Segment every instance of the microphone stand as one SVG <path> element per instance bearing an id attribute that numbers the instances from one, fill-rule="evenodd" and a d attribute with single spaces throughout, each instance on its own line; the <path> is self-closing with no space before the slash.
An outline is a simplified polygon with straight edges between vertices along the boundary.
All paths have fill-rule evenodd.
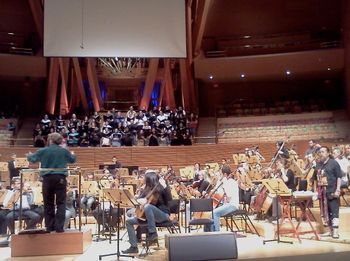
<path id="1" fill-rule="evenodd" d="M 263 241 L 263 245 L 264 244 L 268 242 L 272 242 L 283 243 L 293 244 L 293 242 L 291 241 L 284 241 L 280 239 L 280 230 L 279 217 L 280 219 L 279 210 L 279 201 L 280 197 L 279 192 L 279 180 L 277 180 L 277 188 L 275 189 L 276 197 L 275 205 L 277 213 L 276 215 L 277 223 L 277 229 L 275 234 L 275 238 L 277 233 L 277 238 L 266 240 Z"/>

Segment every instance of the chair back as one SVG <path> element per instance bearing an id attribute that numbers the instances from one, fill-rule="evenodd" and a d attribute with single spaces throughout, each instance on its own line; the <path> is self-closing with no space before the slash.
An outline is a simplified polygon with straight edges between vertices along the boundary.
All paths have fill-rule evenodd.
<path id="1" fill-rule="evenodd" d="M 213 210 L 213 199 L 211 198 L 207 199 L 190 199 L 190 212 L 212 212 Z"/>
<path id="2" fill-rule="evenodd" d="M 178 199 L 175 199 L 168 201 L 168 206 L 170 210 L 170 213 L 173 214 L 179 214 L 180 210 L 180 200 Z"/>

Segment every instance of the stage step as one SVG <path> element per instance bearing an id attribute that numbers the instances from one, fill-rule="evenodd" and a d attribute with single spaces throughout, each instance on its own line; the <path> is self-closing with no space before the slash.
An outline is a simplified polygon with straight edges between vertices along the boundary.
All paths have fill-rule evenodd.
<path id="1" fill-rule="evenodd" d="M 37 256 L 54 255 L 61 255 L 82 254 L 92 242 L 92 234 L 90 229 L 81 231 L 75 230 L 69 230 L 63 233 L 32 234 L 18 235 L 13 235 L 11 238 L 11 257 Z"/>

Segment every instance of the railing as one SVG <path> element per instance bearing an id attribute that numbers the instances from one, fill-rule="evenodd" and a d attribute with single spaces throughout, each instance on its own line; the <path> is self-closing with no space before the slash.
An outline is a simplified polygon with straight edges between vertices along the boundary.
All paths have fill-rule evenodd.
<path id="1" fill-rule="evenodd" d="M 33 50 L 33 36 L 30 34 L 25 35 L 25 34 L 9 32 L 0 32 L 0 53 L 18 54 L 25 55 L 33 55 L 34 51 Z"/>
<path id="2" fill-rule="evenodd" d="M 208 46 L 206 52 L 206 57 L 210 58 L 230 56 L 263 54 L 281 52 L 286 52 L 307 50 L 329 48 L 334 48 L 341 47 L 342 45 L 341 39 L 339 31 L 323 31 L 319 32 L 307 31 L 296 32 L 276 34 L 272 34 L 248 36 L 216 37 L 207 37 L 203 39 L 204 43 Z"/>

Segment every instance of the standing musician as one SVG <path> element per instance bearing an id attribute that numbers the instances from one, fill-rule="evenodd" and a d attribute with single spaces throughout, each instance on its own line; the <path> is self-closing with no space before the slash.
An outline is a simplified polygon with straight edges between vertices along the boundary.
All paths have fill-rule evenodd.
<path id="1" fill-rule="evenodd" d="M 205 226 L 204 231 L 220 231 L 220 217 L 230 213 L 239 209 L 239 190 L 238 181 L 232 177 L 231 172 L 229 168 L 222 168 L 221 170 L 222 174 L 222 178 L 220 182 L 219 180 L 217 186 L 218 188 L 220 186 L 223 191 L 222 205 L 214 209 L 213 214 L 214 224 L 210 226 Z"/>
<path id="2" fill-rule="evenodd" d="M 343 156 L 340 148 L 338 147 L 334 147 L 336 148 L 333 148 L 332 154 L 334 158 L 338 163 L 339 164 L 341 169 L 341 173 L 342 177 L 341 178 L 341 188 L 347 188 L 348 186 L 348 174 L 349 160 Z"/>
<path id="3" fill-rule="evenodd" d="M 27 154 L 27 159 L 31 162 L 41 162 L 41 168 L 53 169 L 51 170 L 43 170 L 40 174 L 43 179 L 43 189 L 44 211 L 46 231 L 48 232 L 55 231 L 59 233 L 64 232 L 66 192 L 67 183 L 66 178 L 68 174 L 66 168 L 68 163 L 73 163 L 76 161 L 76 157 L 72 151 L 72 153 L 60 146 L 63 138 L 59 133 L 54 132 L 54 133 L 49 134 L 48 138 L 49 146 L 38 150 L 34 153 Z M 56 202 L 57 211 L 55 211 L 55 204 Z"/>
<path id="4" fill-rule="evenodd" d="M 317 180 L 316 185 L 318 194 L 320 201 L 321 215 L 323 218 L 324 225 L 330 227 L 330 233 L 329 235 L 336 239 L 339 238 L 338 230 L 339 224 L 339 207 L 340 203 L 339 196 L 340 198 L 341 175 L 341 169 L 337 161 L 330 157 L 330 149 L 325 146 L 321 146 L 319 152 L 320 160 L 316 167 L 316 178 L 314 174 L 313 180 Z"/>
<path id="5" fill-rule="evenodd" d="M 145 187 L 143 191 L 142 191 L 138 200 L 141 205 L 141 210 L 143 210 L 148 227 L 146 228 L 148 229 L 147 240 L 151 243 L 157 241 L 158 237 L 156 229 L 156 223 L 164 222 L 169 220 L 170 210 L 168 206 L 168 201 L 171 200 L 171 194 L 169 189 L 164 180 L 160 179 L 157 174 L 153 171 L 147 171 L 144 178 Z M 122 252 L 125 254 L 134 253 L 138 253 L 137 240 L 134 225 L 139 224 L 139 216 L 135 216 L 126 220 L 126 225 L 129 238 L 130 247 Z"/>

